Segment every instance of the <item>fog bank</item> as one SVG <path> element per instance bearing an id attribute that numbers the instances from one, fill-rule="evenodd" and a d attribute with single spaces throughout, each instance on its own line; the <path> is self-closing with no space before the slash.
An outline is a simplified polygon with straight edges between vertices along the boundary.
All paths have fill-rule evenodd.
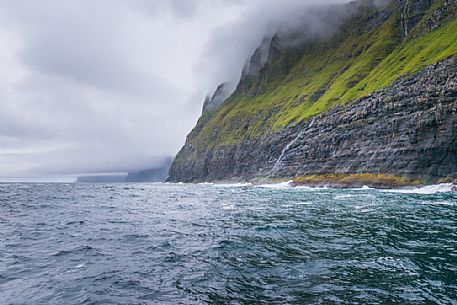
<path id="1" fill-rule="evenodd" d="M 205 96 L 213 93 L 219 84 L 226 82 L 236 83 L 247 60 L 264 38 L 280 29 L 284 32 L 306 26 L 308 35 L 329 35 L 338 25 L 338 20 L 309 13 L 310 6 L 316 6 L 316 1 L 292 0 L 281 1 L 265 0 L 135 0 L 131 1 L 111 0 L 51 0 L 35 1 L 18 0 L 0 2 L 0 60 L 2 64 L 0 75 L 0 176 L 9 177 L 55 176 L 134 171 L 153 167 L 166 157 L 176 154 L 199 116 Z M 319 6 L 349 1 L 319 1 Z"/>

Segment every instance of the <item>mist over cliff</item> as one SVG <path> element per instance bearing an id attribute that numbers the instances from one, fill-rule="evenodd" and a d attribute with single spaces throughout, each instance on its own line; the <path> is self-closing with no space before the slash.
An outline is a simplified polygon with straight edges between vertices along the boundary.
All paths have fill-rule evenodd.
<path id="1" fill-rule="evenodd" d="M 236 46 L 238 50 L 230 50 L 230 54 L 220 59 L 220 52 L 214 52 L 215 57 L 210 53 L 205 66 L 218 70 L 207 73 L 210 78 L 209 83 L 213 86 L 205 98 L 205 106 L 212 105 L 206 109 L 216 108 L 234 92 L 241 78 L 256 76 L 267 62 L 272 60 L 286 50 L 297 48 L 302 49 L 312 41 L 328 39 L 340 31 L 345 22 L 358 13 L 361 7 L 371 6 L 379 9 L 386 8 L 389 4 L 388 0 L 371 0 L 369 1 L 323 1 L 318 3 L 311 1 L 286 1 L 286 3 L 268 2 L 262 9 L 251 11 L 238 22 L 230 27 L 226 25 L 222 30 L 216 32 L 209 42 L 209 50 L 222 46 Z M 241 35 L 232 36 L 234 32 Z"/>
<path id="2" fill-rule="evenodd" d="M 219 86 L 214 95 L 206 99 L 203 113 L 171 167 L 170 181 L 204 181 L 268 179 L 283 179 L 313 176 L 335 179 L 348 175 L 357 179 L 380 179 L 387 181 L 423 183 L 457 179 L 457 167 L 456 75 L 457 35 L 457 5 L 455 1 L 406 0 L 402 1 L 357 1 L 346 4 L 308 8 L 283 23 L 276 24 L 275 31 L 266 33 L 242 68 L 243 73 L 232 89 L 232 94 L 219 94 L 227 85 Z M 333 20 L 327 24 L 319 20 Z"/>
<path id="3" fill-rule="evenodd" d="M 240 17 L 231 24 L 227 24 L 214 30 L 206 46 L 204 60 L 197 65 L 196 69 L 200 71 L 201 76 L 207 83 L 205 88 L 210 88 L 207 95 L 210 97 L 217 92 L 217 88 L 223 83 L 226 91 L 225 97 L 229 96 L 234 90 L 242 75 L 257 74 L 265 63 L 269 55 L 271 40 L 275 37 L 279 48 L 299 46 L 308 39 L 327 38 L 338 31 L 343 22 L 356 12 L 357 3 L 351 6 L 341 4 L 351 2 L 341 0 L 339 1 L 322 1 L 318 3 L 314 1 L 264 1 L 260 6 L 256 1 L 252 2 Z M 376 6 L 384 6 L 386 1 L 374 1 Z"/>
<path id="4" fill-rule="evenodd" d="M 315 5 L 316 1 L 230 0 L 169 0 L 147 1 L 143 0 L 59 1 L 54 0 L 32 1 L 17 0 L 0 2 L 0 41 L 4 47 L 0 53 L 3 68 L 0 72 L 0 165 L 0 176 L 52 176 L 107 172 L 119 172 L 145 169 L 155 165 L 157 157 L 174 155 L 183 143 L 186 134 L 193 126 L 200 113 L 204 97 L 213 94 L 221 83 L 237 84 L 245 64 L 266 34 L 274 32 L 278 27 L 292 24 L 295 17 Z M 310 32 L 326 32 L 331 22 L 318 19 L 309 22 Z M 341 3 L 346 1 L 319 1 L 319 4 Z"/>

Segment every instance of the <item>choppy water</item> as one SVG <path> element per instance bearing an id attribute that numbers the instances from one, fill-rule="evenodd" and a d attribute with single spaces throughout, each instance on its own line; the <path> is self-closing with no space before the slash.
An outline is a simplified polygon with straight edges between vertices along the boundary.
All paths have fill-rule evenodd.
<path id="1" fill-rule="evenodd" d="M 245 186 L 236 187 L 204 185 L 138 184 L 0 184 L 0 304 L 298 304 L 457 304 L 457 195 L 451 193 L 425 194 L 391 193 L 372 190 L 282 189 Z"/>

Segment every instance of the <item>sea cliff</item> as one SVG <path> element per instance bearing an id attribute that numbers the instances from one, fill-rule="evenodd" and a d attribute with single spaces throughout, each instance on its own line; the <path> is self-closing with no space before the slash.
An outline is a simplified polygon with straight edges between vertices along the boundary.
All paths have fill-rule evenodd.
<path id="1" fill-rule="evenodd" d="M 248 63 L 256 69 L 245 68 L 243 75 L 234 93 L 221 103 L 220 97 L 212 108 L 208 99 L 202 116 L 173 163 L 169 173 L 169 181 L 189 182 L 294 178 L 321 175 L 360 175 L 364 174 L 385 175 L 422 183 L 432 183 L 440 180 L 457 178 L 457 40 L 456 1 L 438 1 L 394 1 L 382 6 L 370 1 L 353 2 L 347 6 L 325 8 L 325 14 L 345 11 L 335 33 L 324 37 L 306 36 L 297 43 L 290 44 L 291 37 L 297 37 L 297 30 L 289 35 L 275 35 L 270 39 L 264 39 L 261 45 Z M 266 57 L 260 54 L 264 49 L 268 50 Z"/>

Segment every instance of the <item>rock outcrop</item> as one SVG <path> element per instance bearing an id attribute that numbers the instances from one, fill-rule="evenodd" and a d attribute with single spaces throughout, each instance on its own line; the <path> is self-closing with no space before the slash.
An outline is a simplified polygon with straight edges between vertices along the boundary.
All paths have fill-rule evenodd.
<path id="1" fill-rule="evenodd" d="M 169 173 L 169 181 L 193 182 L 261 179 L 266 178 L 290 178 L 309 175 L 336 174 L 385 174 L 419 179 L 425 182 L 435 182 L 443 178 L 457 178 L 457 46 L 457 37 L 451 34 L 457 27 L 455 15 L 457 5 L 455 1 L 440 0 L 439 5 L 430 1 L 400 1 L 382 9 L 362 8 L 343 25 L 341 33 L 325 41 L 312 41 L 291 50 L 276 50 L 275 37 L 270 42 L 269 58 L 265 62 L 265 67 L 256 70 L 258 75 L 242 80 L 234 94 L 213 113 L 202 117 L 173 163 Z M 255 60 L 259 62 L 259 51 Z"/>
<path id="2" fill-rule="evenodd" d="M 240 144 L 207 151 L 195 159 L 188 159 L 184 162 L 174 162 L 169 175 L 175 181 L 207 181 L 237 179 L 247 180 L 259 177 L 290 177 L 314 174 L 337 173 L 387 173 L 429 180 L 436 180 L 440 178 L 457 175 L 457 58 L 455 57 L 430 66 L 413 76 L 401 79 L 388 88 L 356 101 L 348 105 L 335 108 L 308 121 L 256 140 Z M 192 147 L 185 147 L 181 154 L 191 156 Z"/>

